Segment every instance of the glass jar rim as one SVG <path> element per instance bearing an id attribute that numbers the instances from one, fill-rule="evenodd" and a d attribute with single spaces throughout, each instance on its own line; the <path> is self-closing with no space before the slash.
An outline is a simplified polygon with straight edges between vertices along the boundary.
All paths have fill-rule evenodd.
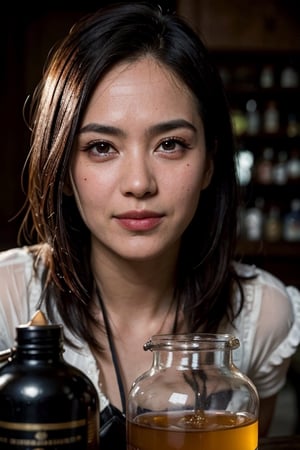
<path id="1" fill-rule="evenodd" d="M 240 345 L 239 339 L 232 334 L 214 333 L 183 333 L 181 334 L 160 334 L 152 336 L 143 346 L 144 350 L 156 351 L 165 350 L 169 351 L 184 350 L 202 351 L 215 350 L 232 350 L 238 348 Z"/>

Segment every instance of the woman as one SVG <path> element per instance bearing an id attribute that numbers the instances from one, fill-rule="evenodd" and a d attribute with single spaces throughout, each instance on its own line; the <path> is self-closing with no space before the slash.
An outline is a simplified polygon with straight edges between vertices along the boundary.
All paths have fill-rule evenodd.
<path id="1" fill-rule="evenodd" d="M 66 359 L 87 373 L 99 391 L 103 431 L 111 415 L 116 419 L 119 410 L 125 413 L 126 396 L 134 379 L 150 367 L 151 355 L 143 350 L 143 345 L 153 334 L 195 332 L 224 332 L 236 335 L 242 344 L 234 363 L 255 382 L 261 399 L 260 418 L 260 434 L 267 434 L 277 393 L 284 384 L 289 361 L 300 340 L 300 294 L 294 287 L 287 288 L 269 273 L 233 261 L 236 237 L 238 194 L 235 170 L 235 150 L 228 107 L 220 79 L 199 37 L 177 15 L 163 15 L 159 9 L 146 4 L 127 4 L 114 5 L 97 12 L 76 24 L 53 54 L 33 99 L 31 114 L 32 138 L 29 160 L 28 208 L 22 231 L 27 235 L 29 246 L 3 252 L 0 261 L 0 311 L 1 349 L 13 345 L 16 326 L 29 320 L 37 309 L 42 309 L 50 322 L 64 322 L 66 339 Z M 111 449 L 116 433 L 107 438 Z"/>

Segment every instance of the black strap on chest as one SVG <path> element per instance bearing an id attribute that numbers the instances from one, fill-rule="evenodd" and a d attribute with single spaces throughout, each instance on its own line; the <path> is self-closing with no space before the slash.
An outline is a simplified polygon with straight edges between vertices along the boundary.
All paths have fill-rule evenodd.
<path id="1" fill-rule="evenodd" d="M 106 310 L 101 296 L 97 285 L 96 288 L 96 294 L 98 298 L 99 304 L 102 311 L 104 323 L 107 335 L 113 363 L 118 385 L 121 401 L 123 414 L 125 415 L 126 409 L 126 399 L 124 387 L 120 371 L 116 349 L 113 341 L 112 334 Z M 172 332 L 175 335 L 177 330 L 178 312 L 178 302 L 177 302 L 175 315 Z"/>
<path id="2" fill-rule="evenodd" d="M 100 294 L 97 285 L 96 287 L 96 294 L 102 311 L 104 323 L 107 335 L 113 363 L 118 385 L 121 401 L 123 414 L 125 414 L 126 408 L 126 399 L 124 387 L 119 367 L 118 358 L 117 354 L 113 340 L 106 309 L 105 309 L 103 301 Z"/>

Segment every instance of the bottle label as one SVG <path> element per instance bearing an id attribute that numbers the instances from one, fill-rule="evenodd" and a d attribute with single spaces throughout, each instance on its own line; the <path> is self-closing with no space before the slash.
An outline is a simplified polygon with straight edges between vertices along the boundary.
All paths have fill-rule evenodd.
<path id="1" fill-rule="evenodd" d="M 0 421 L 0 446 L 1 450 L 22 449 L 34 448 L 40 450 L 48 449 L 52 447 L 56 449 L 73 450 L 81 450 L 86 448 L 87 442 L 87 428 L 86 419 L 62 423 L 24 423 Z"/>

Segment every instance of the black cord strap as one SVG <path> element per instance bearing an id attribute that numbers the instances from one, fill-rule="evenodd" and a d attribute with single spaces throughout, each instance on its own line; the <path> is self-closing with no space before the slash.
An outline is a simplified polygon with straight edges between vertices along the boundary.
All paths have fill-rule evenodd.
<path id="1" fill-rule="evenodd" d="M 97 285 L 96 286 L 96 294 L 98 298 L 99 304 L 102 311 L 104 323 L 106 330 L 107 335 L 113 363 L 117 379 L 122 407 L 122 411 L 125 415 L 126 407 L 126 398 L 123 384 L 119 367 L 117 354 L 112 337 L 112 335 L 106 310 Z M 178 313 L 179 305 L 177 301 L 175 317 L 173 325 L 172 333 L 174 334 L 176 333 L 178 317 Z"/>
<path id="2" fill-rule="evenodd" d="M 96 287 L 96 293 L 102 312 L 107 335 L 113 363 L 117 379 L 122 407 L 122 411 L 125 415 L 126 407 L 126 398 L 123 384 L 121 376 L 119 367 L 117 354 L 112 337 L 111 329 L 109 323 L 106 310 L 102 299 L 97 286 Z"/>

